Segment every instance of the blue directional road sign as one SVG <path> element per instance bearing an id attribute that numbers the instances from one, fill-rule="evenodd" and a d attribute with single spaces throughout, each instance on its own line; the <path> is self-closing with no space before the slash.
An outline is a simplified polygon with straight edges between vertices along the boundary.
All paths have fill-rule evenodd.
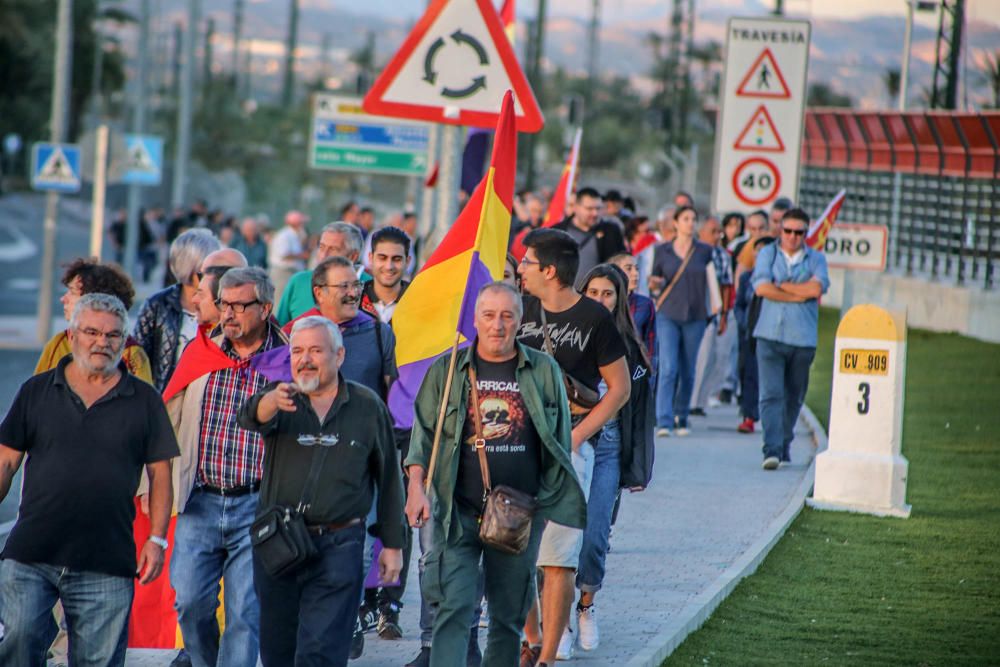
<path id="1" fill-rule="evenodd" d="M 163 141 L 161 137 L 150 135 L 125 135 L 126 149 L 126 162 L 124 166 L 121 182 L 126 184 L 147 185 L 159 185 L 162 178 L 163 152 Z"/>
<path id="2" fill-rule="evenodd" d="M 40 142 L 33 145 L 32 154 L 31 185 L 34 189 L 67 193 L 78 192 L 81 186 L 80 168 L 81 164 L 81 156 L 79 146 L 71 144 L 56 144 Z"/>

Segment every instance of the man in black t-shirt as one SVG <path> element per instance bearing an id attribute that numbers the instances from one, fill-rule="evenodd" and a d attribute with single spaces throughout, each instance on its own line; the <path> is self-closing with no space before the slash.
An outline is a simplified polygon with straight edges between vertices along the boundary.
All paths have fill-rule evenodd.
<path id="1" fill-rule="evenodd" d="M 514 340 L 523 310 L 520 295 L 506 283 L 488 283 L 478 294 L 475 310 L 476 341 L 458 355 L 447 401 L 450 408 L 441 426 L 440 439 L 435 439 L 436 423 L 448 370 L 448 357 L 442 357 L 430 367 L 414 404 L 414 426 L 409 453 L 404 463 L 409 473 L 409 495 L 405 511 L 412 527 L 429 526 L 434 543 L 423 558 L 422 589 L 424 600 L 435 608 L 432 646 L 423 648 L 412 664 L 448 667 L 467 664 L 469 621 L 481 595 L 477 590 L 480 559 L 491 618 L 483 665 L 518 665 L 520 631 L 527 612 L 524 601 L 534 594 L 534 573 L 543 527 L 547 519 L 574 526 L 586 525 L 586 507 L 570 458 L 570 417 L 558 367 L 551 358 Z M 527 547 L 520 555 L 509 554 L 482 543 L 478 535 L 480 517 L 484 508 L 483 481 L 476 444 L 476 410 L 472 403 L 471 380 L 475 373 L 481 432 L 492 487 L 504 484 L 534 496 L 538 502 Z M 434 512 L 425 489 L 425 474 L 429 476 Z M 435 468 L 430 469 L 433 448 L 437 448 Z"/>
<path id="2" fill-rule="evenodd" d="M 142 585 L 155 580 L 162 571 L 167 543 L 165 538 L 172 505 L 171 459 L 180 453 L 162 400 L 153 387 L 129 374 L 121 359 L 127 327 L 127 310 L 117 297 L 93 292 L 82 297 L 74 308 L 68 332 L 73 355 L 63 358 L 55 369 L 32 377 L 22 386 L 0 427 L 0 502 L 7 496 L 13 476 L 28 453 L 18 517 L 0 559 L 0 620 L 6 632 L 0 644 L 0 665 L 45 666 L 46 652 L 57 632 L 51 611 L 57 599 L 62 602 L 69 631 L 69 655 L 87 664 L 124 665 L 128 620 L 136 577 Z M 141 548 L 137 562 L 132 526 L 135 515 L 134 496 L 144 467 L 150 479 L 149 510 L 151 537 Z"/>
<path id="3" fill-rule="evenodd" d="M 632 386 L 625 356 L 626 348 L 609 311 L 601 305 L 573 290 L 579 259 L 578 246 L 567 233 L 553 229 L 539 229 L 528 234 L 523 241 L 527 249 L 519 268 L 524 289 L 533 296 L 525 298 L 525 311 L 519 332 L 519 342 L 552 353 L 563 372 L 596 392 L 603 380 L 608 390 L 596 405 L 586 413 L 576 408 L 572 436 L 573 463 L 585 494 L 589 494 L 590 480 L 594 464 L 593 443 L 606 422 L 614 417 L 628 400 Z M 539 649 L 538 663 L 553 665 L 558 655 L 562 660 L 571 657 L 575 640 L 569 624 L 570 607 L 575 593 L 574 574 L 578 564 L 583 535 L 581 530 L 550 523 L 546 528 L 539 553 L 538 566 L 543 568 L 545 581 L 541 602 L 545 618 L 544 635 L 540 631 L 537 606 L 528 617 L 524 630 L 529 647 Z M 549 339 L 546 343 L 543 327 L 543 311 Z"/>

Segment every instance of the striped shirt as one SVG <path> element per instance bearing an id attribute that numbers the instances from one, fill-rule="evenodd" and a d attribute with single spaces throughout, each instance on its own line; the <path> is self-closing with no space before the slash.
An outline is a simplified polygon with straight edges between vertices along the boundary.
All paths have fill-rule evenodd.
<path id="1" fill-rule="evenodd" d="M 237 367 L 212 372 L 206 386 L 202 408 L 197 484 L 227 489 L 259 483 L 262 476 L 263 445 L 260 435 L 239 427 L 236 420 L 238 410 L 249 398 L 268 384 L 268 379 L 248 366 L 249 358 L 242 361 L 227 338 L 220 347 L 227 355 L 241 361 Z M 250 356 L 254 356 L 284 344 L 275 329 L 270 326 L 263 344 Z"/>

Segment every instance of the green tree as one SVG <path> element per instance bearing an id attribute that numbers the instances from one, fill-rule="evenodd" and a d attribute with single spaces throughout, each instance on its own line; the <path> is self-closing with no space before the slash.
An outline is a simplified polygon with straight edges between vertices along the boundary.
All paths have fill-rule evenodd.
<path id="1" fill-rule="evenodd" d="M 834 90 L 828 85 L 824 83 L 817 82 L 809 85 L 807 95 L 807 105 L 813 107 L 854 107 L 853 99 L 848 95 L 840 93 Z"/>

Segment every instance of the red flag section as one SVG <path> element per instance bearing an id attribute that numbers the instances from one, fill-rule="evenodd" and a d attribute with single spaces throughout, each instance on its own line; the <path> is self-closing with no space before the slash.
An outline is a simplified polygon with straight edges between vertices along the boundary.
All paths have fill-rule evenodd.
<path id="1" fill-rule="evenodd" d="M 828 234 L 835 223 L 838 214 L 846 197 L 846 190 L 841 189 L 829 204 L 821 216 L 816 220 L 812 222 L 806 236 L 806 244 L 815 250 L 823 252 Z"/>
<path id="2" fill-rule="evenodd" d="M 236 367 L 238 362 L 228 356 L 214 343 L 208 337 L 207 332 L 199 328 L 197 335 L 185 349 L 169 382 L 163 393 L 163 399 L 165 403 L 197 379 L 213 371 Z"/>

